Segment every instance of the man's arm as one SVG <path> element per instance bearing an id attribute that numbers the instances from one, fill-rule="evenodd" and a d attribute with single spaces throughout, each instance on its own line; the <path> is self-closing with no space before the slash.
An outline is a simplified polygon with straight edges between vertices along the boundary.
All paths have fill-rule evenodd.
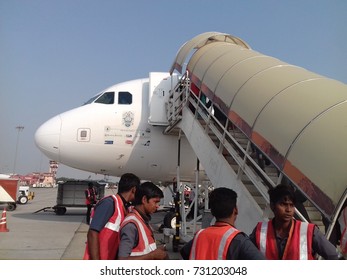
<path id="1" fill-rule="evenodd" d="M 100 252 L 99 247 L 100 249 L 99 242 L 99 232 L 95 231 L 96 230 L 89 229 L 88 233 L 87 234 L 87 238 L 89 253 L 91 259 L 94 260 L 100 260 Z"/>
<path id="2" fill-rule="evenodd" d="M 329 260 L 337 260 L 339 259 L 337 251 L 335 246 L 331 244 L 323 234 L 318 228 L 319 227 L 315 227 L 314 230 L 312 246 L 313 251 L 323 257 L 324 259 Z"/>
<path id="3" fill-rule="evenodd" d="M 99 202 L 94 210 L 94 215 L 91 222 L 89 230 L 87 234 L 87 240 L 89 252 L 91 259 L 96 259 L 96 260 L 100 259 L 100 248 L 99 233 L 104 227 L 113 214 L 114 212 L 114 205 L 113 200 L 110 196 L 110 198 L 106 198 Z"/>
<path id="4" fill-rule="evenodd" d="M 130 255 L 127 257 L 118 257 L 118 259 L 123 260 L 161 260 L 168 259 L 168 256 L 165 245 L 164 245 L 145 255 L 139 256 L 130 256 Z"/>
<path id="5" fill-rule="evenodd" d="M 261 253 L 246 234 L 241 232 L 241 233 L 237 234 L 230 244 L 227 257 L 230 257 L 227 259 L 242 260 L 266 260 L 265 256 Z"/>

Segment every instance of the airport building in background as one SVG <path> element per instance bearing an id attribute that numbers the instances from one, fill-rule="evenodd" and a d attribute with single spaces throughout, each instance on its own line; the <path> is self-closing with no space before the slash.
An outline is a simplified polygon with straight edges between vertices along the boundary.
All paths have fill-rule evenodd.
<path id="1" fill-rule="evenodd" d="M 33 187 L 54 187 L 56 184 L 56 177 L 58 166 L 58 162 L 50 160 L 49 165 L 49 171 L 47 172 L 33 172 L 26 175 L 13 174 L 10 178 L 14 178 L 19 179 L 20 185 L 25 185 Z"/>

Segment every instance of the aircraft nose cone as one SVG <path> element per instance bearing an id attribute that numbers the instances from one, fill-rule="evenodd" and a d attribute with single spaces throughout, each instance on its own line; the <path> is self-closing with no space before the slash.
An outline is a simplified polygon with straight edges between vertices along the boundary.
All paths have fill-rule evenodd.
<path id="1" fill-rule="evenodd" d="M 49 158 L 53 160 L 59 161 L 59 151 L 60 137 L 61 127 L 62 123 L 60 115 L 52 118 L 40 126 L 37 130 L 35 134 L 35 142 L 38 148 Z"/>

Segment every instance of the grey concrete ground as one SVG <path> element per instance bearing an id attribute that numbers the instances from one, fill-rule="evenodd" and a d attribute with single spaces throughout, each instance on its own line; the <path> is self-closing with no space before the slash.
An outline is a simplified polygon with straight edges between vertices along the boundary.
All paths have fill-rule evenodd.
<path id="1" fill-rule="evenodd" d="M 17 205 L 17 210 L 10 212 L 6 211 L 6 226 L 9 232 L 0 232 L 0 260 L 57 260 L 61 259 L 68 260 L 79 260 L 83 258 L 88 227 L 85 223 L 85 217 L 86 209 L 82 208 L 67 208 L 66 214 L 61 216 L 57 215 L 50 209 L 36 213 L 38 210 L 56 205 L 57 188 L 35 188 L 30 190 L 35 192 L 35 196 L 33 200 L 24 205 Z M 152 224 L 154 229 L 158 229 L 161 223 L 165 213 L 157 213 L 153 215 Z M 170 259 L 180 259 L 179 253 L 172 251 L 172 238 L 167 244 Z M 154 232 L 158 243 L 162 243 L 165 241 L 162 233 Z M 0 205 L 0 213 L 2 213 L 5 205 Z M 107 190 L 105 195 L 112 193 L 112 190 Z"/>

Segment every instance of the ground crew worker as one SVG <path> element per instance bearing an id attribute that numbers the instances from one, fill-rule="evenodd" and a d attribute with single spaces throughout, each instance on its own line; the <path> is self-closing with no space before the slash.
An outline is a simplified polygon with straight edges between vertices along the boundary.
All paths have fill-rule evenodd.
<path id="1" fill-rule="evenodd" d="M 85 203 L 87 207 L 86 218 L 86 222 L 89 226 L 90 222 L 90 217 L 92 208 L 95 204 L 97 199 L 97 193 L 95 188 L 94 187 L 92 182 L 90 182 L 88 183 L 88 187 L 85 191 L 85 196 L 86 198 Z"/>
<path id="2" fill-rule="evenodd" d="M 84 259 L 91 259 L 112 260 L 116 259 L 116 256 L 119 244 L 119 233 L 120 225 L 128 212 L 129 202 L 133 201 L 135 197 L 136 188 L 140 185 L 140 179 L 135 175 L 131 173 L 127 173 L 122 175 L 118 184 L 118 194 L 108 196 L 99 201 L 92 212 L 91 219 L 91 223 L 87 235 L 87 242 Z"/>
<path id="3" fill-rule="evenodd" d="M 180 252 L 183 259 L 200 260 L 252 260 L 257 259 L 264 260 L 265 258 L 253 244 L 246 234 L 235 228 L 234 225 L 238 214 L 238 210 L 236 205 L 237 199 L 237 193 L 229 188 L 221 187 L 213 190 L 209 196 L 209 204 L 212 214 L 216 219 L 215 224 L 205 229 L 198 230 L 193 239 L 184 245 Z"/>
<path id="4" fill-rule="evenodd" d="M 157 211 L 161 197 L 163 199 L 163 193 L 157 186 L 150 182 L 145 182 L 139 186 L 136 192 L 134 204 L 135 206 L 131 213 L 129 213 L 121 225 L 120 236 L 120 242 L 118 254 L 118 259 L 133 260 L 159 260 L 168 258 L 167 252 L 164 246 L 157 248 L 153 232 L 149 224 L 150 215 Z"/>
<path id="5" fill-rule="evenodd" d="M 316 253 L 326 259 L 338 259 L 338 255 L 335 247 L 331 244 L 314 224 L 303 222 L 293 219 L 295 210 L 295 196 L 293 188 L 287 185 L 281 184 L 270 190 L 269 189 L 270 203 L 270 207 L 274 214 L 274 218 L 267 222 L 259 222 L 253 231 L 250 237 L 253 242 L 266 257 L 267 259 L 276 260 L 297 260 L 301 259 L 310 260 L 314 259 Z"/>

